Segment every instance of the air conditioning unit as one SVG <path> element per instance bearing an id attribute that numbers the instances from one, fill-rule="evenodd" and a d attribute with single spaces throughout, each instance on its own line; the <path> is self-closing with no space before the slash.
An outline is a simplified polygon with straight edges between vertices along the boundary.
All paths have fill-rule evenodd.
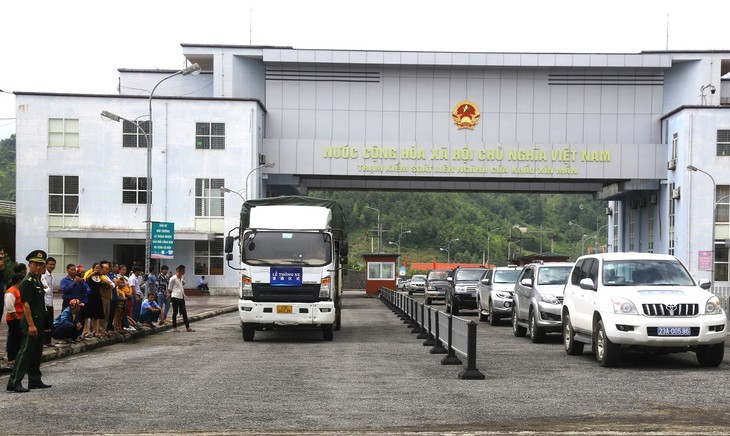
<path id="1" fill-rule="evenodd" d="M 677 200 L 675 199 L 680 199 L 680 188 L 673 188 L 671 192 L 671 198 Z"/>
<path id="2" fill-rule="evenodd" d="M 677 163 L 677 159 L 675 158 L 670 160 L 669 160 L 667 164 L 667 169 L 670 170 L 676 170 Z"/>

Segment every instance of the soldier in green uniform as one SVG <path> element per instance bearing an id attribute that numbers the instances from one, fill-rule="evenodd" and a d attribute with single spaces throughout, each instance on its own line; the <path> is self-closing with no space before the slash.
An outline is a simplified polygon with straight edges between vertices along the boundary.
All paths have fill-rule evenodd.
<path id="1" fill-rule="evenodd" d="M 45 271 L 45 263 L 48 256 L 43 250 L 34 250 L 27 257 L 29 272 L 19 286 L 24 312 L 21 322 L 22 342 L 20 350 L 17 356 L 15 365 L 8 381 L 7 390 L 20 393 L 35 389 L 50 388 L 52 385 L 45 384 L 41 379 L 40 365 L 43 351 L 43 339 L 41 333 L 44 329 L 45 315 L 44 288 L 40 278 Z M 28 373 L 28 388 L 22 387 L 22 380 Z"/>

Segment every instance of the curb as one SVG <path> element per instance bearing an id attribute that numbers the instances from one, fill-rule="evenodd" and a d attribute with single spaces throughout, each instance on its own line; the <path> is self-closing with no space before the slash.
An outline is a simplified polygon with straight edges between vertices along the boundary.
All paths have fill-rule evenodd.
<path id="1" fill-rule="evenodd" d="M 171 322 L 162 326 L 150 327 L 143 326 L 140 330 L 119 332 L 111 333 L 107 336 L 102 338 L 89 338 L 83 341 L 69 344 L 61 343 L 52 348 L 45 347 L 42 356 L 42 362 L 46 362 L 78 354 L 106 346 L 137 339 L 154 334 L 172 329 Z M 189 316 L 188 320 L 191 323 L 219 315 L 237 311 L 237 305 L 233 306 L 217 309 Z M 0 374 L 7 374 L 12 371 L 12 367 L 4 366 L 0 366 Z"/>

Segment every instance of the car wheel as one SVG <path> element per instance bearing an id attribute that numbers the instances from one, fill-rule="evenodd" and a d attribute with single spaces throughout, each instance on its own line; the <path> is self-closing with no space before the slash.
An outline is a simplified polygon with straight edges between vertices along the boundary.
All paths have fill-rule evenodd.
<path id="1" fill-rule="evenodd" d="M 491 300 L 490 300 L 488 304 L 489 321 L 490 325 L 495 326 L 499 324 L 500 319 L 501 318 L 494 314 L 493 304 Z"/>
<path id="2" fill-rule="evenodd" d="M 617 345 L 612 343 L 607 336 L 602 320 L 598 321 L 595 343 L 595 348 L 596 358 L 600 365 L 604 367 L 613 367 L 618 364 L 620 357 L 620 347 Z"/>
<path id="3" fill-rule="evenodd" d="M 724 343 L 719 343 L 721 344 L 706 345 L 698 347 L 696 351 L 696 357 L 701 367 L 717 367 L 722 363 L 724 356 L 724 351 L 725 347 Z"/>
<path id="4" fill-rule="evenodd" d="M 575 335 L 569 315 L 566 312 L 563 318 L 563 336 L 564 346 L 565 350 L 568 355 L 579 355 L 583 353 L 584 343 L 575 341 Z"/>
<path id="5" fill-rule="evenodd" d="M 477 302 L 478 316 L 479 321 L 484 322 L 488 320 L 489 316 L 488 314 L 484 314 L 482 307 L 481 302 L 478 298 Z"/>
<path id="6" fill-rule="evenodd" d="M 246 343 L 247 342 L 253 341 L 255 334 L 255 327 L 251 324 L 243 324 L 242 327 L 242 333 L 243 339 Z"/>
<path id="7" fill-rule="evenodd" d="M 519 337 L 524 337 L 526 334 L 526 328 L 519 325 L 518 323 L 517 310 L 513 307 L 511 319 L 512 317 L 512 327 L 514 336 Z"/>
<path id="8" fill-rule="evenodd" d="M 546 334 L 545 330 L 537 325 L 537 321 L 534 310 L 531 310 L 529 317 L 529 331 L 531 342 L 536 343 L 540 343 L 544 342 Z"/>

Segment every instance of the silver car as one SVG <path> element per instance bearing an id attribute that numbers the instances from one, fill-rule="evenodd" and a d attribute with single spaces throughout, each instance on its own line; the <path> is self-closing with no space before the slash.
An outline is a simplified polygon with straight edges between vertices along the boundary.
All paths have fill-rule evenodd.
<path id="1" fill-rule="evenodd" d="M 522 270 L 522 266 L 508 266 L 506 267 L 497 267 L 488 269 L 484 274 L 477 285 L 477 305 L 480 321 L 489 321 L 490 325 L 498 325 L 501 318 L 510 318 L 513 304 L 513 293 L 515 284 L 519 275 Z"/>
<path id="2" fill-rule="evenodd" d="M 411 295 L 414 293 L 419 292 L 423 293 L 425 291 L 426 283 L 426 275 L 413 275 L 410 280 L 408 287 L 408 294 Z"/>
<path id="3" fill-rule="evenodd" d="M 562 332 L 562 322 L 561 315 L 564 289 L 574 264 L 561 262 L 532 263 L 524 267 L 515 285 L 513 297 L 512 323 L 514 336 L 524 337 L 528 332 L 533 343 L 543 342 L 547 332 Z"/>

